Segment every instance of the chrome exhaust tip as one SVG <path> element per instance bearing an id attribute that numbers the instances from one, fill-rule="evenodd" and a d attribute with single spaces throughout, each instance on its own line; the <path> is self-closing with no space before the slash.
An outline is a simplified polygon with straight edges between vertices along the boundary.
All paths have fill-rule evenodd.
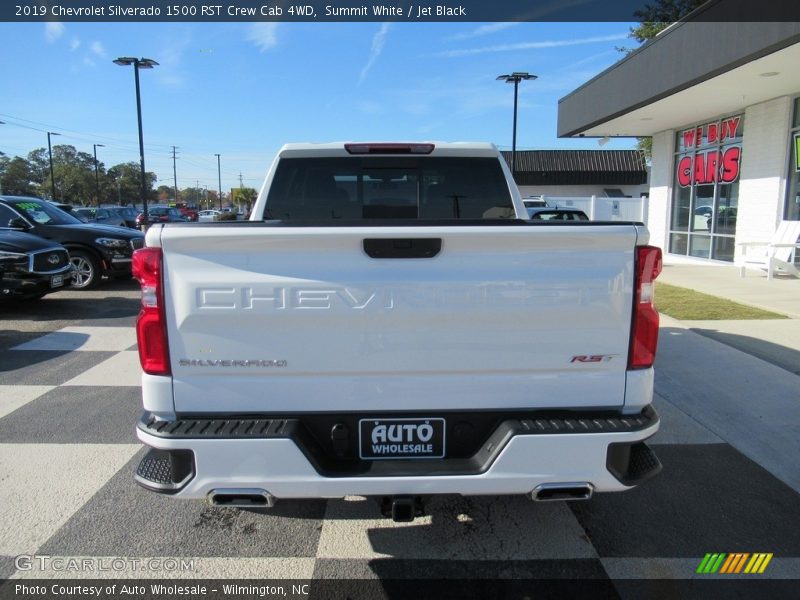
<path id="1" fill-rule="evenodd" d="M 531 494 L 533 501 L 558 501 L 581 500 L 589 500 L 593 494 L 594 488 L 589 482 L 577 482 L 575 483 L 548 483 L 542 484 L 536 487 Z"/>
<path id="2" fill-rule="evenodd" d="M 256 488 L 225 488 L 211 490 L 208 494 L 208 501 L 213 506 L 239 508 L 270 508 L 274 506 L 276 501 L 275 497 L 270 494 L 265 490 Z"/>

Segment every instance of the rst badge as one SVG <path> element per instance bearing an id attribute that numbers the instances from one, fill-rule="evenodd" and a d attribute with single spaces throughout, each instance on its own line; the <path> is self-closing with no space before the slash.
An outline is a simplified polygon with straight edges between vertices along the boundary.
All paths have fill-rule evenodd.
<path id="1" fill-rule="evenodd" d="M 408 418 L 397 419 L 361 419 L 359 423 L 360 458 L 367 460 L 394 459 L 403 458 L 415 459 L 426 458 L 443 458 L 445 454 L 445 420 L 441 418 L 415 419 Z"/>

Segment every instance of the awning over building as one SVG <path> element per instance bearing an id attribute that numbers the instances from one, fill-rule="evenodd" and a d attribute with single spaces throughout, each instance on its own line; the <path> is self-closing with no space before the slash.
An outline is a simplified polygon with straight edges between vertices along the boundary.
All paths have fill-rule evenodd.
<path id="1" fill-rule="evenodd" d="M 516 172 L 515 179 L 518 185 L 641 185 L 647 183 L 647 168 L 643 154 L 637 150 L 535 150 L 535 151 L 516 151 Z M 509 166 L 511 163 L 511 151 L 501 151 Z"/>
<path id="2" fill-rule="evenodd" d="M 737 22 L 730 18 L 731 11 L 737 6 L 736 0 L 718 0 L 698 9 L 687 22 L 676 23 L 630 55 L 598 75 L 559 101 L 558 132 L 559 137 L 649 136 L 655 133 L 681 127 L 693 122 L 701 115 L 711 116 L 737 112 L 748 106 L 774 98 L 797 93 L 797 66 L 800 62 L 800 22 Z"/>

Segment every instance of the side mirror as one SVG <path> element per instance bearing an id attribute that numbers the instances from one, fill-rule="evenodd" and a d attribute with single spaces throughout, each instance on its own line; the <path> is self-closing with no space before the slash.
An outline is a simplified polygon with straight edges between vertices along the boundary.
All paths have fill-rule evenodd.
<path id="1" fill-rule="evenodd" d="M 10 219 L 7 226 L 11 229 L 27 231 L 30 227 L 26 221 L 20 217 L 17 217 Z"/>

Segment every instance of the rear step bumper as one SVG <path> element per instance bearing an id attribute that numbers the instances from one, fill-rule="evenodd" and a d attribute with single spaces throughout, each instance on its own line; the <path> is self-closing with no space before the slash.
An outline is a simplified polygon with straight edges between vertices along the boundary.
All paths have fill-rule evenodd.
<path id="1" fill-rule="evenodd" d="M 387 496 L 445 494 L 478 495 L 528 494 L 537 499 L 584 499 L 594 492 L 625 491 L 660 472 L 661 464 L 644 441 L 658 431 L 659 418 L 650 406 L 639 415 L 604 419 L 590 418 L 511 419 L 503 422 L 472 458 L 456 459 L 356 461 L 337 469 L 303 433 L 303 426 L 296 420 L 223 418 L 170 421 L 154 421 L 145 413 L 136 430 L 140 440 L 152 448 L 137 471 L 136 482 L 150 490 L 186 498 L 206 498 L 216 490 L 264 490 L 271 502 L 283 498 L 332 498 L 350 495 Z"/>

